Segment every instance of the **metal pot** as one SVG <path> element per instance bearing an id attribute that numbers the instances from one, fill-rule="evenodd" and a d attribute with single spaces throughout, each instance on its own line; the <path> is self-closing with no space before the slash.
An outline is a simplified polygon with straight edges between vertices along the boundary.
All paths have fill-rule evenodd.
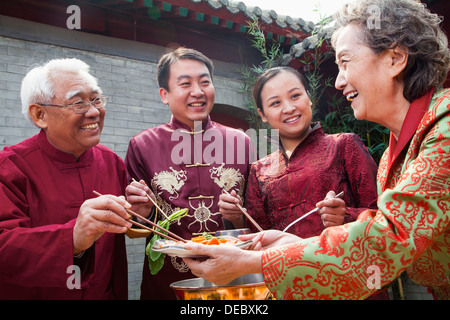
<path id="1" fill-rule="evenodd" d="M 236 279 L 225 285 L 218 286 L 208 281 L 201 278 L 196 278 L 184 280 L 172 283 L 170 286 L 174 290 L 178 300 L 272 300 L 273 296 L 267 288 L 264 282 L 262 274 L 247 274 Z"/>
<path id="2" fill-rule="evenodd" d="M 249 228 L 243 228 L 241 229 L 232 229 L 220 230 L 215 232 L 215 236 L 232 236 L 237 238 L 239 235 L 250 234 L 251 232 Z"/>

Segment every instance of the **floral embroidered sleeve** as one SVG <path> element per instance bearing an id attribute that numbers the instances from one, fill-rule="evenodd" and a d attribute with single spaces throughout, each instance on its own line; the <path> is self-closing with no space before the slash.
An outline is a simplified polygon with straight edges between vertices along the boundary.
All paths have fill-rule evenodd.
<path id="1" fill-rule="evenodd" d="M 262 257 L 263 274 L 268 287 L 275 295 L 277 299 L 363 299 L 375 293 L 372 281 L 373 270 L 379 270 L 381 288 L 388 284 L 406 270 L 413 281 L 431 288 L 437 298 L 449 299 L 450 257 L 449 241 L 450 183 L 450 128 L 449 114 L 450 90 L 435 96 L 429 109 L 422 120 L 402 161 L 398 162 L 392 171 L 387 172 L 389 152 L 386 152 L 381 161 L 378 177 L 379 188 L 382 192 L 378 200 L 378 210 L 367 210 L 361 213 L 356 221 L 339 227 L 328 228 L 322 232 L 320 236 L 302 240 L 301 242 L 267 250 Z"/>

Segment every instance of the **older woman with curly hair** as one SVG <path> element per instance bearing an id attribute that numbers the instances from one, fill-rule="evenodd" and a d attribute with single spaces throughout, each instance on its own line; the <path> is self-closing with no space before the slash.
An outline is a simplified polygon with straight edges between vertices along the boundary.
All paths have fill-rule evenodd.
<path id="1" fill-rule="evenodd" d="M 441 19 L 427 10 L 423 4 L 412 0 L 363 0 L 345 5 L 336 15 L 337 28 L 332 39 L 339 71 L 335 86 L 350 100 L 356 117 L 382 124 L 391 131 L 390 144 L 380 162 L 377 181 L 379 194 L 377 210 L 367 210 L 361 213 L 355 222 L 325 229 L 319 236 L 303 239 L 277 231 L 268 231 L 247 237 L 253 237 L 257 251 L 246 251 L 231 247 L 209 248 L 200 245 L 191 247 L 197 254 L 208 254 L 211 258 L 205 261 L 188 260 L 188 264 L 195 274 L 217 283 L 224 283 L 242 274 L 262 272 L 267 286 L 278 299 L 363 299 L 389 284 L 405 271 L 413 281 L 429 288 L 437 300 L 450 298 L 450 121 L 450 90 L 438 89 L 446 79 L 450 63 L 450 57 L 447 39 L 439 26 Z"/>

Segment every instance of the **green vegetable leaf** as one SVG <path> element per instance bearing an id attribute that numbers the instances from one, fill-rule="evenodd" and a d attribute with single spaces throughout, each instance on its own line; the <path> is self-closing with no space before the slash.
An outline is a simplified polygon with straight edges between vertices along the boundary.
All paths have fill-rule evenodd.
<path id="1" fill-rule="evenodd" d="M 148 244 L 146 248 L 146 254 L 148 255 L 149 259 L 150 260 L 155 261 L 163 254 L 160 252 L 151 250 L 152 247 L 155 242 L 160 239 L 160 236 L 155 234 Z"/>
<path id="2" fill-rule="evenodd" d="M 188 211 L 188 209 L 186 208 L 179 210 L 174 213 L 173 214 L 169 216 L 169 221 L 172 222 L 176 221 L 187 215 Z M 167 221 L 167 218 L 166 220 L 163 221 Z"/>
<path id="3" fill-rule="evenodd" d="M 152 250 L 152 245 L 158 240 L 162 237 L 156 234 L 155 233 L 148 243 L 145 251 L 148 257 L 149 267 L 150 271 L 152 275 L 156 275 L 162 268 L 164 264 L 164 260 L 165 256 L 163 253 Z M 158 225 L 167 230 L 169 230 L 170 224 L 178 220 L 187 215 L 188 209 L 185 208 L 177 211 L 170 215 L 168 219 L 163 220 L 157 222 Z M 165 232 L 158 230 L 163 233 Z"/>
<path id="4" fill-rule="evenodd" d="M 149 260 L 149 268 L 152 275 L 156 275 L 162 268 L 164 264 L 164 261 L 165 255 L 161 254 L 159 258 L 155 261 L 153 261 L 149 256 L 148 262 Z"/>

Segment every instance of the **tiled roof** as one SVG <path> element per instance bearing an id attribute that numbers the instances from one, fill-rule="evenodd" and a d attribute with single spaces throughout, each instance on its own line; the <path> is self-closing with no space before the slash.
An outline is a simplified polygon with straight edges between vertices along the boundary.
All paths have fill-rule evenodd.
<path id="1" fill-rule="evenodd" d="M 163 0 L 174 5 L 181 5 L 182 2 L 198 5 L 196 6 L 185 4 L 191 10 L 201 12 L 202 10 L 201 4 L 206 4 L 211 8 L 217 11 L 218 17 L 223 17 L 224 10 L 237 18 L 240 14 L 246 21 L 256 18 L 262 23 L 261 26 L 268 38 L 272 38 L 274 34 L 284 37 L 284 34 L 291 34 L 292 38 L 290 52 L 282 57 L 282 64 L 287 65 L 294 59 L 300 58 L 303 54 L 309 50 L 313 50 L 317 46 L 319 37 L 323 36 L 327 39 L 331 38 L 332 31 L 332 27 L 324 27 L 321 32 L 317 34 L 311 34 L 316 27 L 314 23 L 310 21 L 306 21 L 300 17 L 293 17 L 285 15 L 279 15 L 273 10 L 263 10 L 257 6 L 247 6 L 243 1 L 223 0 Z M 233 19 L 242 23 L 243 19 Z M 159 0 L 148 0 L 151 1 L 161 1 Z M 243 31 L 242 26 L 239 30 Z"/>
<path id="2" fill-rule="evenodd" d="M 283 65 L 289 65 L 293 60 L 301 58 L 306 52 L 315 50 L 321 38 L 328 40 L 330 39 L 334 28 L 334 22 L 331 22 L 319 30 L 314 31 L 318 26 L 310 21 L 306 21 L 301 18 L 294 18 L 290 16 L 283 15 L 279 15 L 273 10 L 263 10 L 257 6 L 247 6 L 242 2 L 227 0 L 188 0 L 193 3 L 199 3 L 204 2 L 209 4 L 212 8 L 217 9 L 224 7 L 230 12 L 234 14 L 242 13 L 250 19 L 257 18 L 264 24 L 270 29 L 270 26 L 276 26 L 283 29 L 290 30 L 295 33 L 300 32 L 307 36 L 291 42 L 292 46 L 291 46 L 288 54 L 283 55 L 279 62 Z"/>
<path id="3" fill-rule="evenodd" d="M 292 58 L 302 54 L 302 48 L 307 49 L 314 43 L 314 38 L 310 38 L 315 27 L 314 23 L 298 17 L 277 14 L 275 10 L 264 10 L 257 6 L 247 6 L 243 1 L 227 0 L 82 0 L 78 2 L 83 14 L 82 31 L 120 38 L 160 45 L 170 45 L 175 42 L 195 46 L 207 51 L 209 47 L 200 41 L 207 39 L 216 44 L 217 48 L 211 51 L 217 50 L 221 59 L 228 54 L 238 57 L 240 48 L 245 48 L 244 44 L 248 43 L 247 28 L 250 21 L 257 18 L 261 29 L 264 33 L 267 40 L 275 40 L 279 41 L 285 52 L 290 49 Z M 67 0 L 48 1 L 30 0 L 1 1 L 0 9 L 3 14 L 23 19 L 66 28 L 66 18 Z M 238 59 L 231 57 L 224 60 L 234 61 Z M 230 50 L 235 45 L 238 49 Z M 23 6 L 24 10 L 18 10 Z"/>
<path id="4" fill-rule="evenodd" d="M 175 16 L 186 18 L 196 22 L 198 27 L 202 24 L 206 24 L 225 27 L 230 30 L 246 32 L 247 21 L 257 18 L 261 23 L 261 28 L 267 35 L 269 40 L 276 35 L 283 41 L 290 45 L 294 44 L 300 41 L 311 33 L 315 26 L 314 22 L 306 21 L 300 17 L 293 17 L 285 15 L 279 15 L 273 10 L 263 10 L 257 6 L 247 6 L 243 1 L 225 0 L 140 0 L 141 6 L 148 7 L 159 7 L 162 13 L 162 18 L 168 18 L 167 15 L 172 14 Z M 122 3 L 133 3 L 133 0 L 122 0 Z"/>
<path id="5" fill-rule="evenodd" d="M 245 3 L 241 2 L 225 0 L 189 0 L 192 2 L 206 2 L 214 8 L 218 8 L 218 3 L 220 3 L 229 11 L 235 14 L 241 12 L 251 19 L 255 17 L 259 19 L 264 23 L 269 25 L 274 24 L 282 28 L 288 28 L 294 31 L 298 31 L 301 30 L 309 34 L 314 28 L 315 24 L 312 22 L 303 20 L 302 18 L 295 18 L 290 16 L 277 14 L 274 10 L 263 10 L 257 6 L 246 6 Z"/>
<path id="6" fill-rule="evenodd" d="M 289 64 L 292 59 L 296 59 L 302 57 L 307 51 L 311 50 L 315 50 L 319 43 L 319 39 L 330 40 L 334 29 L 334 22 L 333 21 L 327 25 L 302 41 L 296 44 L 291 46 L 289 53 L 283 56 L 283 60 L 282 64 L 286 65 Z"/>

